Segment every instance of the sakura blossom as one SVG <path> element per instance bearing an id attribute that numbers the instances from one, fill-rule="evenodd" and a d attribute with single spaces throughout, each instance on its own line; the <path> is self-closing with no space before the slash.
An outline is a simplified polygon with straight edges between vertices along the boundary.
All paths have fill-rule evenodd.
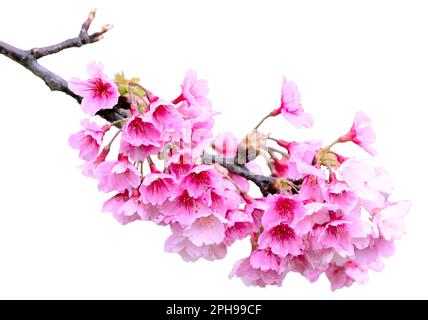
<path id="1" fill-rule="evenodd" d="M 265 229 L 259 236 L 258 243 L 260 248 L 264 249 L 269 248 L 271 249 L 273 253 L 277 254 L 278 256 L 285 257 L 289 255 L 295 256 L 300 255 L 304 247 L 303 238 L 296 234 L 295 230 L 286 223 L 282 222 L 281 223 L 271 228 Z"/>
<path id="2" fill-rule="evenodd" d="M 295 83 L 291 81 L 288 81 L 284 76 L 281 91 L 281 104 L 280 108 L 272 112 L 274 116 L 281 113 L 287 121 L 291 123 L 294 127 L 299 128 L 305 127 L 306 128 L 312 127 L 313 123 L 312 116 L 304 111 L 300 100 L 301 100 L 299 91 Z"/>
<path id="3" fill-rule="evenodd" d="M 87 66 L 87 70 L 89 77 L 87 80 L 81 80 L 78 78 L 73 78 L 68 82 L 68 86 L 71 91 L 83 98 L 81 105 L 83 111 L 91 116 L 96 114 L 99 110 L 111 108 L 117 104 L 119 96 L 118 88 L 114 82 L 108 78 L 103 72 L 103 65 L 98 63 L 93 62 Z"/>
<path id="4" fill-rule="evenodd" d="M 210 166 L 204 165 L 200 165 L 195 167 L 184 177 L 182 181 L 186 188 L 188 194 L 192 197 L 198 197 L 206 193 L 209 188 L 214 188 L 218 186 L 220 182 L 221 176 L 219 172 L 214 169 Z"/>
<path id="5" fill-rule="evenodd" d="M 147 117 L 139 116 L 133 116 L 124 126 L 122 132 L 122 139 L 131 145 L 137 147 L 143 145 L 153 145 L 155 146 L 159 144 L 160 134 L 159 130 L 155 126 Z"/>
<path id="6" fill-rule="evenodd" d="M 72 148 L 79 150 L 79 157 L 82 159 L 87 161 L 95 159 L 98 155 L 104 136 L 105 132 L 109 129 L 108 125 L 102 128 L 95 123 L 86 119 L 81 121 L 81 124 L 84 129 L 75 134 L 71 135 L 69 139 L 69 143 Z"/>
<path id="7" fill-rule="evenodd" d="M 288 273 L 298 273 L 312 283 L 325 276 L 334 290 L 368 282 L 369 273 L 381 271 L 385 266 L 384 260 L 394 254 L 395 242 L 405 237 L 405 218 L 411 207 L 410 201 L 393 199 L 393 183 L 386 170 L 368 161 L 337 152 L 336 144 L 351 142 L 363 148 L 371 155 L 375 154 L 373 147 L 375 137 L 371 122 L 364 113 L 358 112 L 349 132 L 328 145 L 319 140 L 288 140 L 286 128 L 283 137 L 275 137 L 260 130 L 261 124 L 267 119 L 282 114 L 286 121 L 297 128 L 310 128 L 313 123 L 312 117 L 303 109 L 299 90 L 294 82 L 283 79 L 280 107 L 273 110 L 242 138 L 230 132 L 213 134 L 215 112 L 208 98 L 208 86 L 206 81 L 198 78 L 194 71 L 187 71 L 177 98 L 171 101 L 159 97 L 138 83 L 133 83 L 134 92 L 122 72 L 113 82 L 104 73 L 100 64 L 89 64 L 89 79 L 84 81 L 73 78 L 69 83 L 70 90 L 81 96 L 83 112 L 93 115 L 101 109 L 112 108 L 120 97 L 129 104 L 120 119 L 99 125 L 91 119 L 81 121 L 82 129 L 70 137 L 69 145 L 78 151 L 83 174 L 97 180 L 99 190 L 110 194 L 102 209 L 123 225 L 138 221 L 169 227 L 171 231 L 164 246 L 166 252 L 178 254 L 184 261 L 193 262 L 202 259 L 211 261 L 225 258 L 229 247 L 239 241 L 248 242 L 248 252 L 235 265 L 229 277 L 239 278 L 247 285 L 264 287 L 270 285 L 281 286 Z"/>
<path id="8" fill-rule="evenodd" d="M 106 161 L 99 164 L 96 168 L 94 172 L 94 176 L 99 182 L 99 190 L 104 192 L 119 191 L 123 191 L 132 188 L 138 187 L 141 182 L 140 179 L 140 174 L 136 168 L 131 164 L 127 158 L 122 159 L 117 161 Z"/>
<path id="9" fill-rule="evenodd" d="M 176 181 L 171 175 L 163 173 L 152 173 L 146 175 L 142 181 L 139 190 L 141 194 L 141 199 L 143 203 L 149 203 L 153 205 L 161 205 L 168 199 L 176 185 Z"/>
<path id="10" fill-rule="evenodd" d="M 205 80 L 197 79 L 197 75 L 195 71 L 190 70 L 186 73 L 184 81 L 182 85 L 182 92 L 180 96 L 172 102 L 177 103 L 184 100 L 188 105 L 193 106 L 204 106 L 211 105 L 207 98 L 208 92 L 208 85 Z"/>
<path id="11" fill-rule="evenodd" d="M 340 137 L 340 141 L 343 142 L 351 141 L 358 145 L 372 155 L 376 155 L 376 151 L 373 149 L 372 145 L 376 139 L 376 135 L 371 127 L 371 122 L 369 118 L 362 112 L 357 112 L 355 116 L 354 122 L 349 132 L 345 136 Z"/>
<path id="12" fill-rule="evenodd" d="M 262 221 L 262 225 L 267 228 L 270 228 L 279 224 L 283 222 L 294 226 L 296 222 L 300 220 L 305 214 L 305 209 L 302 202 L 296 196 L 288 195 L 272 195 L 267 197 L 265 201 L 268 205 L 268 208 L 263 216 Z"/>

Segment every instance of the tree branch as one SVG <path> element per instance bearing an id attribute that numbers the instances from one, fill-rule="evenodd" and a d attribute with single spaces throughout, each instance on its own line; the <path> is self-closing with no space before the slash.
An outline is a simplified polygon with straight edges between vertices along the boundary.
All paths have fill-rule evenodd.
<path id="1" fill-rule="evenodd" d="M 39 64 L 38 59 L 48 55 L 57 53 L 65 49 L 76 47 L 80 47 L 84 45 L 94 43 L 102 39 L 104 33 L 111 29 L 112 25 L 106 25 L 102 27 L 101 31 L 89 35 L 88 30 L 95 17 L 95 10 L 92 10 L 83 24 L 77 37 L 66 40 L 58 44 L 39 48 L 35 48 L 28 50 L 22 50 L 0 40 L 0 53 L 21 65 L 30 71 L 36 76 L 43 80 L 50 90 L 62 92 L 72 97 L 80 104 L 83 99 L 72 92 L 69 88 L 66 80 Z M 124 99 L 120 99 L 118 104 L 112 109 L 101 110 L 96 114 L 111 122 L 122 119 L 127 116 L 126 110 L 130 109 L 130 104 Z"/>
<path id="2" fill-rule="evenodd" d="M 111 25 L 104 25 L 100 31 L 92 34 L 88 34 L 89 28 L 95 17 L 95 10 L 92 10 L 82 25 L 78 36 L 50 46 L 35 48 L 28 50 L 23 50 L 15 47 L 7 43 L 0 41 L 0 53 L 21 65 L 30 71 L 36 76 L 44 81 L 51 91 L 58 91 L 66 94 L 73 98 L 80 104 L 83 98 L 75 94 L 69 89 L 66 80 L 39 64 L 38 59 L 61 51 L 69 48 L 78 47 L 97 42 L 102 39 L 104 34 L 113 27 Z M 277 193 L 278 189 L 275 186 L 276 179 L 273 177 L 254 174 L 244 166 L 239 164 L 235 161 L 205 154 L 202 162 L 212 164 L 219 164 L 231 172 L 241 176 L 255 183 L 260 189 L 263 195 Z M 126 118 L 128 115 L 127 111 L 130 109 L 130 104 L 126 98 L 121 96 L 117 105 L 110 109 L 101 110 L 96 114 L 110 122 L 112 122 Z"/>
<path id="3" fill-rule="evenodd" d="M 243 177 L 253 182 L 257 185 L 264 196 L 269 194 L 273 194 L 278 193 L 278 189 L 276 186 L 277 179 L 271 176 L 258 175 L 253 173 L 247 168 L 243 165 L 237 163 L 236 159 L 227 158 L 219 156 L 211 155 L 204 153 L 202 157 L 202 162 L 206 164 L 218 164 L 222 166 L 231 172 L 238 175 Z"/>

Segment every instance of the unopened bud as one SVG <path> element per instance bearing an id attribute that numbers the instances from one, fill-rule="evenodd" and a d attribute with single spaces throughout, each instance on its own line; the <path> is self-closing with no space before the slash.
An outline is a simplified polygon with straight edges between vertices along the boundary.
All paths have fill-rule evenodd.
<path id="1" fill-rule="evenodd" d="M 332 152 L 327 149 L 322 149 L 317 153 L 316 158 L 317 162 L 319 165 L 323 165 L 329 168 L 335 168 L 339 166 L 339 162 L 336 155 Z"/>

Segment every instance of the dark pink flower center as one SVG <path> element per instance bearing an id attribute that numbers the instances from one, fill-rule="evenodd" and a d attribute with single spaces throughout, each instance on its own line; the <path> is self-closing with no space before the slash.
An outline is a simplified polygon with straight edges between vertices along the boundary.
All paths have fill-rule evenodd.
<path id="1" fill-rule="evenodd" d="M 276 201 L 275 205 L 275 209 L 276 211 L 282 219 L 288 222 L 292 221 L 294 217 L 294 211 L 296 204 L 294 200 L 286 198 L 280 198 Z"/>
<path id="2" fill-rule="evenodd" d="M 85 135 L 81 141 L 84 142 L 82 143 L 86 145 L 95 144 L 97 146 L 98 146 L 98 142 L 93 137 L 89 135 Z"/>
<path id="3" fill-rule="evenodd" d="M 216 206 L 221 205 L 223 200 L 223 197 L 214 192 L 211 192 L 211 200 L 213 205 Z"/>
<path id="4" fill-rule="evenodd" d="M 159 105 L 153 113 L 153 118 L 159 123 L 161 123 L 168 120 L 172 115 L 172 113 L 169 106 L 163 105 Z"/>
<path id="5" fill-rule="evenodd" d="M 184 207 L 187 211 L 189 211 L 193 210 L 196 206 L 196 199 L 192 197 L 190 197 L 186 190 L 183 194 L 178 197 L 176 201 L 180 207 Z"/>
<path id="6" fill-rule="evenodd" d="M 333 226 L 331 225 L 327 227 L 326 232 L 328 236 L 336 238 L 339 243 L 346 242 L 346 241 L 348 238 L 348 232 L 345 224 L 341 224 L 337 226 Z"/>
<path id="7" fill-rule="evenodd" d="M 291 228 L 286 224 L 280 224 L 272 229 L 271 232 L 271 236 L 276 239 L 280 241 L 283 241 L 290 240 L 295 238 L 295 233 L 293 229 Z"/>
<path id="8" fill-rule="evenodd" d="M 174 163 L 170 165 L 170 169 L 178 176 L 182 176 L 187 174 L 192 168 L 193 166 L 192 164 L 188 164 L 181 162 L 179 163 Z"/>
<path id="9" fill-rule="evenodd" d="M 210 186 L 211 182 L 211 179 L 209 174 L 207 171 L 203 171 L 199 173 L 191 173 L 189 178 L 190 178 L 193 183 L 199 186 L 204 186 L 202 185 L 209 186 Z"/>
<path id="10" fill-rule="evenodd" d="M 145 132 L 144 123 L 140 118 L 136 118 L 129 124 L 128 128 L 129 132 L 133 135 L 137 136 L 144 135 Z"/>
<path id="11" fill-rule="evenodd" d="M 343 214 L 344 213 L 340 210 L 332 211 L 334 210 L 329 210 L 329 216 L 331 221 L 333 221 L 342 220 Z"/>
<path id="12" fill-rule="evenodd" d="M 167 192 L 168 190 L 168 188 L 165 182 L 161 179 L 158 179 L 154 181 L 150 184 L 151 191 L 154 193 L 162 192 Z"/>
<path id="13" fill-rule="evenodd" d="M 111 86 L 108 82 L 104 82 L 101 78 L 96 78 L 88 81 L 92 84 L 92 90 L 95 96 L 106 96 L 108 95 L 111 88 Z"/>

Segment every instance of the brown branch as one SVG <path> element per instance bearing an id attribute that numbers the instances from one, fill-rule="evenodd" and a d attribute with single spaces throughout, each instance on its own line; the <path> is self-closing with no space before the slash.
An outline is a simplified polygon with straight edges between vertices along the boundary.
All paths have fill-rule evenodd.
<path id="1" fill-rule="evenodd" d="M 269 194 L 273 194 L 278 193 L 278 188 L 276 185 L 277 179 L 271 176 L 267 176 L 255 174 L 243 165 L 238 163 L 236 158 L 227 158 L 219 156 L 210 155 L 206 153 L 202 156 L 202 162 L 206 164 L 218 164 L 225 168 L 229 171 L 233 173 L 241 176 L 253 182 L 257 185 L 264 196 Z"/>
<path id="2" fill-rule="evenodd" d="M 84 45 L 94 43 L 102 39 L 104 34 L 113 27 L 110 25 L 104 25 L 100 31 L 92 34 L 87 34 L 90 26 L 95 17 L 95 10 L 92 10 L 83 24 L 77 37 L 69 39 L 54 45 L 26 50 L 22 50 L 4 42 L 0 41 L 0 53 L 21 65 L 30 71 L 35 75 L 44 81 L 51 91 L 57 91 L 62 92 L 72 97 L 80 104 L 83 99 L 72 92 L 69 88 L 66 80 L 39 64 L 38 59 L 53 54 L 57 53 L 65 49 L 76 47 L 80 47 Z M 260 189 L 263 195 L 279 192 L 275 185 L 276 179 L 273 177 L 254 174 L 243 165 L 239 164 L 234 160 L 222 158 L 205 154 L 202 162 L 211 164 L 215 163 L 219 164 L 228 170 L 249 180 L 254 182 Z M 127 112 L 130 108 L 130 104 L 126 98 L 121 96 L 117 105 L 110 109 L 101 110 L 96 114 L 110 122 L 112 122 L 126 118 L 128 116 Z"/>
<path id="3" fill-rule="evenodd" d="M 112 28 L 112 25 L 108 24 L 103 26 L 100 32 L 97 32 L 90 35 L 88 34 L 88 30 L 95 17 L 96 10 L 92 10 L 85 21 L 82 25 L 80 32 L 78 37 L 72 38 L 64 41 L 58 44 L 40 48 L 35 48 L 31 50 L 31 52 L 35 59 L 38 59 L 45 56 L 57 53 L 65 49 L 76 47 L 80 47 L 84 45 L 93 43 L 97 42 L 103 38 L 103 34 Z"/>
<path id="4" fill-rule="evenodd" d="M 95 17 L 95 10 L 92 10 L 83 24 L 77 37 L 66 40 L 58 44 L 39 48 L 35 48 L 28 50 L 22 50 L 0 40 L 0 53 L 21 65 L 30 71 L 36 76 L 43 80 L 50 90 L 62 92 L 72 97 L 80 104 L 83 99 L 71 91 L 68 87 L 67 81 L 58 75 L 39 64 L 38 59 L 48 55 L 57 53 L 65 49 L 75 47 L 80 47 L 84 45 L 94 43 L 102 39 L 104 33 L 111 29 L 112 25 L 106 25 L 102 27 L 101 31 L 92 34 L 88 34 L 88 30 Z M 121 98 L 116 106 L 112 109 L 100 110 L 97 114 L 110 122 L 122 119 L 127 116 L 126 111 L 130 106 L 126 99 Z"/>

